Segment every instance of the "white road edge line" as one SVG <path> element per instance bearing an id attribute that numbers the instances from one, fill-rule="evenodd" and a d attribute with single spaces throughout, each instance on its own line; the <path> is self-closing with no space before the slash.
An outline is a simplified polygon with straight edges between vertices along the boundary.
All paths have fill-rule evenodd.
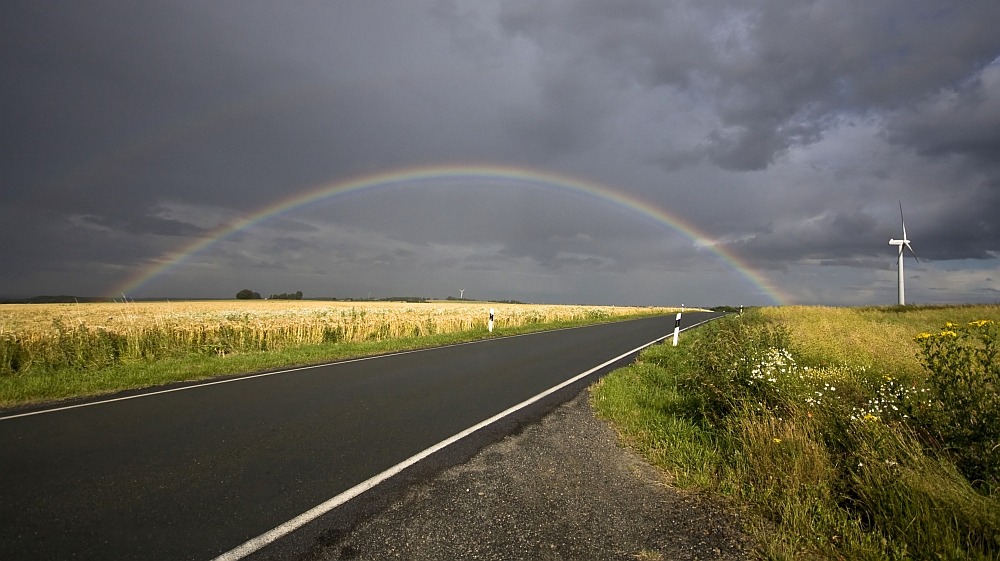
<path id="1" fill-rule="evenodd" d="M 615 362 L 672 336 L 672 332 L 609 360 L 528 399 L 424 450 L 343 492 L 269 531 L 264 533 L 213 559 L 212 561 L 237 561 L 253 553 L 378 485 L 438 451 L 511 414 Z M 711 321 L 716 318 L 710 318 L 682 329 L 684 331 Z"/>
<path id="2" fill-rule="evenodd" d="M 499 337 L 492 337 L 452 344 L 401 351 L 385 354 L 335 361 L 236 377 L 163 390 L 142 393 L 134 395 L 71 405 L 5 416 L 0 416 L 0 421 L 43 414 L 146 397 L 228 383 L 323 367 L 377 359 L 466 345 L 481 343 L 488 341 L 521 337 L 545 333 L 604 325 L 615 322 L 568 327 Z"/>

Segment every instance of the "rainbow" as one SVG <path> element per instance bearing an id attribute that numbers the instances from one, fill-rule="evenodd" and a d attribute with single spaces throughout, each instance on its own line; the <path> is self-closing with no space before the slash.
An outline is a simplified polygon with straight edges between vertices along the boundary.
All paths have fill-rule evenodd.
<path id="1" fill-rule="evenodd" d="M 470 179 L 479 180 L 502 180 L 562 188 L 596 197 L 628 209 L 677 231 L 716 254 L 773 301 L 777 305 L 784 305 L 790 300 L 737 256 L 682 219 L 637 198 L 602 185 L 564 175 L 517 167 L 482 165 L 447 165 L 448 166 L 412 167 L 371 174 L 334 182 L 291 197 L 219 226 L 203 236 L 157 258 L 139 270 L 109 293 L 111 298 L 130 294 L 197 253 L 235 233 L 274 217 L 338 195 L 377 187 L 432 180 Z"/>

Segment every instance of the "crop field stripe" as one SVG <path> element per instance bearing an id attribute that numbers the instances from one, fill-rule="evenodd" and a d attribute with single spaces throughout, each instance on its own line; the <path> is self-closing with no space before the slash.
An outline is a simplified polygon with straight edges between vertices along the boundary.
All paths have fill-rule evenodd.
<path id="1" fill-rule="evenodd" d="M 561 389 L 574 383 L 603 368 L 672 336 L 672 332 L 622 354 L 573 377 L 499 413 L 418 453 L 382 472 L 364 481 L 288 521 L 256 537 L 217 557 L 212 561 L 237 561 L 259 550 L 380 484 L 435 453 L 486 427 L 503 418 L 524 408 Z M 680 330 L 686 331 L 718 318 L 710 318 Z"/>
<path id="2" fill-rule="evenodd" d="M 513 338 L 572 329 L 579 329 L 603 324 L 586 325 L 560 328 L 520 334 L 486 338 L 477 340 L 396 352 L 365 357 L 361 357 L 311 365 L 283 369 L 275 371 L 252 374 L 226 379 L 194 384 L 182 387 L 160 390 L 133 395 L 34 411 L 0 417 L 0 421 L 49 413 L 152 396 L 221 384 L 241 381 L 323 367 L 377 359 L 388 357 L 472 344 L 493 340 Z"/>

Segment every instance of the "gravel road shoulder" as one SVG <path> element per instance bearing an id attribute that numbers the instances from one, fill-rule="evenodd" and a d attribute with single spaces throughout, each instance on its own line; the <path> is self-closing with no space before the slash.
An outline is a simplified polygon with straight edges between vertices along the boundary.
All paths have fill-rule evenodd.
<path id="1" fill-rule="evenodd" d="M 741 533 L 739 518 L 708 498 L 671 487 L 667 478 L 630 450 L 622 447 L 613 429 L 593 415 L 587 389 L 536 423 L 486 448 L 469 460 L 407 490 L 403 497 L 383 511 L 364 520 L 335 542 L 318 546 L 303 557 L 308 560 L 455 559 L 624 560 L 717 559 L 746 559 L 749 545 Z"/>

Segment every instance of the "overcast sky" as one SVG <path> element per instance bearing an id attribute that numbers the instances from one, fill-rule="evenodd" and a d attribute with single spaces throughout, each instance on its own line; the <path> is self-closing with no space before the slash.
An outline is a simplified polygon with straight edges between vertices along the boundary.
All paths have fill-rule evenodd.
<path id="1" fill-rule="evenodd" d="M 136 289 L 129 297 L 231 297 L 242 287 L 269 294 L 301 290 L 309 297 L 459 296 L 487 299 L 614 304 L 771 304 L 770 291 L 790 303 L 852 305 L 896 303 L 896 252 L 886 241 L 900 235 L 899 200 L 919 262 L 906 261 L 908 302 L 1000 302 L 1000 3 L 995 0 L 657 1 L 510 0 L 162 1 L 14 1 L 0 3 L 0 295 L 104 295 L 217 227 L 323 185 L 363 175 L 411 167 L 462 164 L 506 166 L 556 173 L 595 183 L 681 218 L 707 235 L 700 242 L 627 208 L 579 192 L 510 180 L 444 180 L 378 187 L 336 197 L 277 217 L 219 241 Z M 762 289 L 711 248 L 735 255 L 764 280 Z"/>

